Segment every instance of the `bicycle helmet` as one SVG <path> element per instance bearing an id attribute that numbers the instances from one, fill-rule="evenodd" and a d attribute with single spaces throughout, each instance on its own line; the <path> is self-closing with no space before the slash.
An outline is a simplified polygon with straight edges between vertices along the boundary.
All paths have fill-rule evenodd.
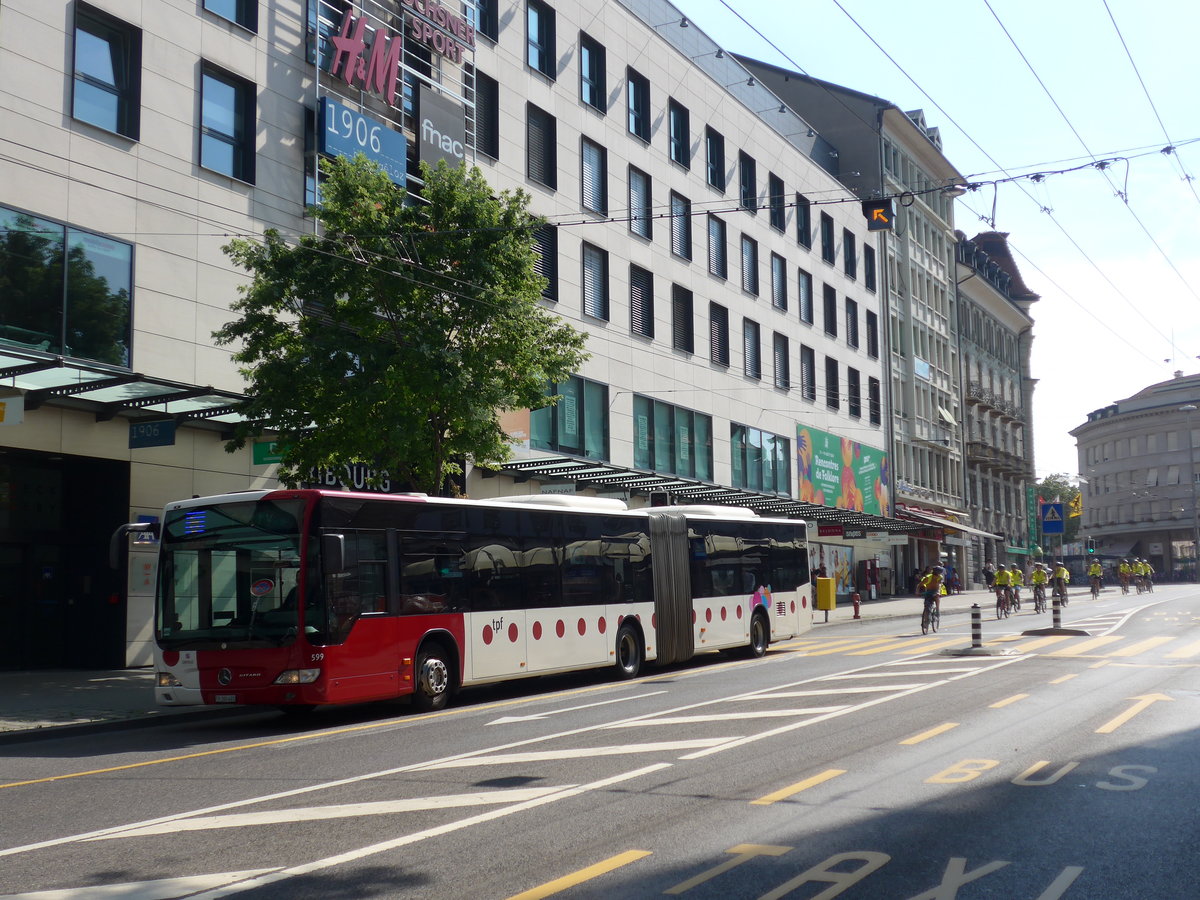
<path id="1" fill-rule="evenodd" d="M 935 566 L 932 571 L 936 574 L 943 574 L 945 570 L 942 566 Z"/>

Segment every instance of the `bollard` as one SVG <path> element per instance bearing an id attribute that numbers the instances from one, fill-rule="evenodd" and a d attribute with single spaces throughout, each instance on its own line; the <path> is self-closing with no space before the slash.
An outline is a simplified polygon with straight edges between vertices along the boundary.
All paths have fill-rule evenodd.
<path id="1" fill-rule="evenodd" d="M 1057 594 L 1054 594 L 1052 601 L 1052 626 L 1055 630 L 1061 628 L 1061 605 L 1060 600 Z"/>
<path id="2" fill-rule="evenodd" d="M 971 608 L 972 648 L 982 648 L 982 632 L 981 611 L 978 604 L 973 604 Z"/>
<path id="3" fill-rule="evenodd" d="M 861 617 L 860 612 L 861 600 L 860 593 L 856 592 L 851 595 L 851 599 L 853 604 L 853 619 L 860 619 Z"/>

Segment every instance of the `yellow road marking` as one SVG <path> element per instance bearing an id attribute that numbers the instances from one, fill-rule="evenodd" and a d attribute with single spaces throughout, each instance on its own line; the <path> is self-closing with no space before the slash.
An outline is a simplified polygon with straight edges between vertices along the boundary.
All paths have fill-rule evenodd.
<path id="1" fill-rule="evenodd" d="M 862 641 L 832 648 L 828 648 L 812 651 L 806 651 L 802 654 L 807 657 L 822 655 L 830 655 L 879 645 L 894 640 L 891 638 L 877 638 L 872 640 Z"/>
<path id="2" fill-rule="evenodd" d="M 901 741 L 899 745 L 912 746 L 946 732 L 958 726 L 959 723 L 949 722 Z"/>
<path id="3" fill-rule="evenodd" d="M 759 856 L 778 857 L 790 851 L 791 847 L 772 845 L 740 844 L 726 851 L 734 857 L 664 891 L 668 896 L 681 894 Z"/>
<path id="4" fill-rule="evenodd" d="M 1014 648 L 1018 652 L 1030 652 L 1069 639 L 1070 636 L 1064 635 L 1044 637 L 1019 646 Z"/>
<path id="5" fill-rule="evenodd" d="M 1195 642 L 1166 654 L 1166 658 L 1188 658 L 1200 654 L 1200 642 Z"/>
<path id="6" fill-rule="evenodd" d="M 830 769 L 816 775 L 758 799 L 751 801 L 751 805 L 770 805 L 778 801 L 786 799 L 802 791 L 820 784 L 846 773 L 846 770 Z"/>
<path id="7" fill-rule="evenodd" d="M 1026 698 L 1031 695 L 1024 693 L 1020 693 L 990 705 L 990 708 L 996 709 L 1005 707 Z"/>
<path id="8" fill-rule="evenodd" d="M 513 896 L 508 900 L 540 900 L 568 889 L 651 855 L 650 851 L 632 850 L 612 857 L 601 862 L 540 886 Z"/>
<path id="9" fill-rule="evenodd" d="M 1094 733 L 1101 734 L 1106 734 L 1114 731 L 1154 703 L 1161 701 L 1173 701 L 1171 697 L 1161 694 L 1150 694 L 1137 697 L 1129 698 L 1137 701 L 1132 707 L 1100 727 Z"/>
<path id="10" fill-rule="evenodd" d="M 846 654 L 849 655 L 871 655 L 911 647 L 915 647 L 924 644 L 934 643 L 942 639 L 926 637 L 898 641 L 869 649 L 863 650 L 859 650 Z"/>
<path id="11" fill-rule="evenodd" d="M 1060 684 L 1075 678 L 1078 677 L 1078 673 L 1072 673 L 1060 677 L 1051 681 L 1050 684 Z"/>
<path id="12" fill-rule="evenodd" d="M 1108 654 L 1111 657 L 1130 657 L 1170 642 L 1175 639 L 1172 637 L 1154 637 L 1139 642 Z"/>
<path id="13" fill-rule="evenodd" d="M 1052 656 L 1078 656 L 1089 650 L 1122 640 L 1124 638 L 1111 636 L 1103 636 L 1084 641 L 1074 646 L 1048 654 Z"/>
<path id="14" fill-rule="evenodd" d="M 1105 667 L 1109 665 L 1111 661 L 1106 659 L 1100 661 L 1089 666 L 1089 668 L 1094 669 Z"/>

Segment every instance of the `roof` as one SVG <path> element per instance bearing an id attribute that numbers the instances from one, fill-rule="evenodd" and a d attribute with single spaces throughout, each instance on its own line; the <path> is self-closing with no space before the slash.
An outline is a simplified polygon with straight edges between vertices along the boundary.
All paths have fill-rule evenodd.
<path id="1" fill-rule="evenodd" d="M 969 240 L 985 253 L 1011 278 L 1009 292 L 1014 299 L 1032 301 L 1040 299 L 1040 295 L 1030 290 L 1024 282 L 1008 244 L 1009 233 L 992 231 L 982 232 Z"/>

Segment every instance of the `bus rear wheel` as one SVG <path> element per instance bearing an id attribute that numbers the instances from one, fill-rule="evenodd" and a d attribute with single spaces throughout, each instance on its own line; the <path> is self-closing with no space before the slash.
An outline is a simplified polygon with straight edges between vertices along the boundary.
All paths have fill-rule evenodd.
<path id="1" fill-rule="evenodd" d="M 443 709 L 447 706 L 453 690 L 453 679 L 447 653 L 442 645 L 435 643 L 422 647 L 416 659 L 414 669 L 414 689 L 412 700 L 414 707 L 421 712 L 429 712 Z"/>
<path id="2" fill-rule="evenodd" d="M 643 653 L 640 637 L 635 629 L 627 625 L 622 625 L 618 631 L 616 638 L 615 651 L 615 669 L 619 679 L 632 679 L 638 675 L 643 661 Z"/>
<path id="3" fill-rule="evenodd" d="M 759 612 L 752 616 L 750 627 L 750 641 L 747 650 L 747 655 L 751 658 L 760 658 L 765 655 L 769 641 L 769 627 L 765 616 Z"/>

